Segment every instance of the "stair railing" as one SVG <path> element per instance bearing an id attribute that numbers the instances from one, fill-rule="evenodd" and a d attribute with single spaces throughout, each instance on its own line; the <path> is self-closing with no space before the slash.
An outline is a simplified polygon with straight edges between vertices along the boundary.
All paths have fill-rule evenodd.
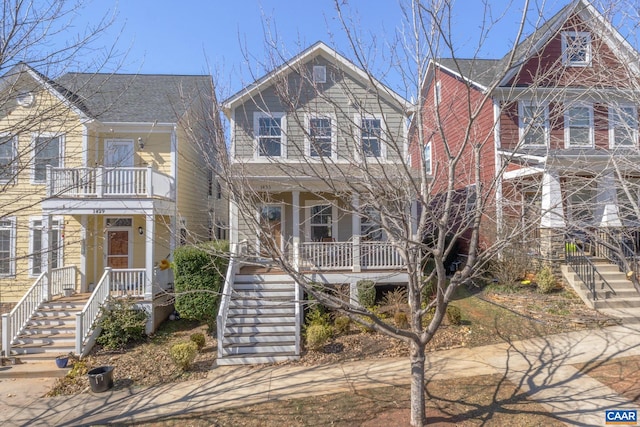
<path id="1" fill-rule="evenodd" d="M 83 357 L 92 347 L 99 332 L 99 328 L 94 328 L 94 324 L 100 314 L 100 310 L 110 294 L 110 288 L 111 268 L 107 267 L 89 299 L 81 312 L 76 313 L 76 335 L 75 352 L 79 357 Z"/>
<path id="2" fill-rule="evenodd" d="M 10 313 L 2 315 L 2 347 L 5 357 L 10 356 L 11 346 L 13 342 L 23 330 L 30 319 L 40 306 L 40 304 L 46 301 L 47 297 L 46 283 L 47 273 L 43 271 L 30 288 L 12 310 Z"/>
<path id="3" fill-rule="evenodd" d="M 605 285 L 608 287 L 611 292 L 615 295 L 615 291 L 601 273 L 597 269 L 593 263 L 588 257 L 580 245 L 578 245 L 576 239 L 565 239 L 565 259 L 569 265 L 583 282 L 591 294 L 593 301 L 597 300 L 596 281 L 596 276 L 598 276 L 601 282 L 601 289 L 604 289 Z"/>
<path id="4" fill-rule="evenodd" d="M 230 248 L 230 257 L 221 298 L 220 306 L 216 321 L 217 336 L 218 356 L 219 358 L 223 356 L 223 347 L 224 333 L 229 307 L 231 295 L 233 291 L 233 284 L 234 278 L 239 266 L 237 250 L 239 246 L 232 244 Z"/>

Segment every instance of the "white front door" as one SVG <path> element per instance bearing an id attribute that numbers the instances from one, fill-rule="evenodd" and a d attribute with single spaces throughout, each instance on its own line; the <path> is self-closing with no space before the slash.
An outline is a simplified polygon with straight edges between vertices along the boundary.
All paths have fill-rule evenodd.
<path id="1" fill-rule="evenodd" d="M 124 168 L 130 168 L 134 166 L 134 144 L 133 140 L 107 140 L 105 143 L 105 150 L 104 161 L 107 168 L 104 181 L 106 185 L 105 194 L 114 195 L 130 195 L 136 193 L 136 189 L 135 174 L 133 170 Z"/>
<path id="2" fill-rule="evenodd" d="M 104 165 L 110 167 L 134 167 L 134 140 L 105 140 L 105 146 Z"/>

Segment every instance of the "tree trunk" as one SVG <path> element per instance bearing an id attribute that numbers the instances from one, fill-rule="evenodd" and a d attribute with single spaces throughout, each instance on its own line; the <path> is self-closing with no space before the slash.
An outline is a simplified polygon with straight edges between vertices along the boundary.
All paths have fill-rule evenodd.
<path id="1" fill-rule="evenodd" d="M 425 389 L 424 385 L 425 371 L 425 351 L 424 346 L 414 341 L 411 341 L 410 351 L 411 373 L 411 394 L 410 398 L 411 404 L 411 426 L 420 427 L 426 425 L 425 406 Z"/>

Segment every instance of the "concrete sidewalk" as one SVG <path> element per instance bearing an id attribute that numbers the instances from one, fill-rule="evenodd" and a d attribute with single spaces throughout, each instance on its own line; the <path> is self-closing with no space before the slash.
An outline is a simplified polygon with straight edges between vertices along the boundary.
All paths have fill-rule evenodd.
<path id="1" fill-rule="evenodd" d="M 269 401 L 349 391 L 357 389 L 407 384 L 409 380 L 409 364 L 407 359 L 383 359 L 361 361 L 314 367 L 282 366 L 237 367 L 229 366 L 213 368 L 207 379 L 143 389 L 122 390 L 97 394 L 14 400 L 2 399 L 0 406 L 2 426 L 67 426 L 114 423 L 130 423 L 200 412 L 205 412 Z M 468 349 L 457 349 L 432 353 L 428 357 L 427 378 L 432 380 L 491 374 L 503 375 L 540 403 L 559 420 L 571 425 L 604 425 L 604 410 L 609 409 L 640 409 L 604 385 L 582 373 L 570 365 L 580 363 L 595 364 L 618 357 L 640 355 L 640 324 L 561 334 L 536 339 Z"/>

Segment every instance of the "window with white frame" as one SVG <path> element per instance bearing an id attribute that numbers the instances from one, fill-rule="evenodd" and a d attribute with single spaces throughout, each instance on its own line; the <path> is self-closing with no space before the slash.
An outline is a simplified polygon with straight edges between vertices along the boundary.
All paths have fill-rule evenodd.
<path id="1" fill-rule="evenodd" d="M 44 231 L 43 224 L 41 219 L 31 219 L 30 224 L 30 275 L 36 276 L 42 273 L 42 258 L 47 254 L 43 252 L 42 243 L 42 236 Z M 62 267 L 63 263 L 63 250 L 61 227 L 62 229 L 63 219 L 54 219 L 51 223 L 51 229 L 49 247 L 51 254 L 51 269 Z"/>
<path id="2" fill-rule="evenodd" d="M 593 108 L 590 106 L 572 106 L 567 108 L 564 115 L 565 131 L 565 145 L 567 148 L 572 147 L 593 147 Z"/>
<path id="3" fill-rule="evenodd" d="M 636 106 L 626 105 L 620 106 L 609 106 L 609 136 L 611 148 L 623 146 L 630 147 L 636 147 L 638 139 L 638 118 Z"/>
<path id="4" fill-rule="evenodd" d="M 16 138 L 8 136 L 0 137 L 0 182 L 4 183 L 12 181 L 14 179 L 17 172 L 17 155 Z"/>
<path id="5" fill-rule="evenodd" d="M 437 106 L 440 104 L 441 100 L 441 82 L 439 81 L 437 81 L 434 88 L 434 105 Z"/>
<path id="6" fill-rule="evenodd" d="M 325 158 L 332 157 L 334 153 L 334 138 L 335 138 L 332 120 L 330 117 L 310 117 L 308 121 L 309 146 L 308 152 L 311 157 L 321 157 Z"/>
<path id="7" fill-rule="evenodd" d="M 519 124 L 520 136 L 523 146 L 546 146 L 548 141 L 549 113 L 547 104 L 540 104 L 525 102 L 519 103 L 519 114 L 520 122 Z"/>
<path id="8" fill-rule="evenodd" d="M 361 236 L 364 241 L 383 241 L 383 231 L 381 225 L 381 221 L 380 212 L 372 207 L 368 206 L 363 209 L 360 219 L 360 232 Z"/>
<path id="9" fill-rule="evenodd" d="M 316 65 L 318 66 L 313 66 L 312 73 L 312 81 L 315 83 L 326 83 L 326 66 L 320 65 Z"/>
<path id="10" fill-rule="evenodd" d="M 309 212 L 310 241 L 319 242 L 333 241 L 333 206 L 330 204 L 319 204 L 310 206 Z"/>
<path id="11" fill-rule="evenodd" d="M 428 175 L 432 173 L 432 142 L 430 141 L 425 145 L 424 152 L 425 171 Z"/>
<path id="12" fill-rule="evenodd" d="M 568 31 L 562 33 L 561 37 L 562 41 L 562 54 L 563 64 L 569 66 L 591 66 L 591 35 L 587 32 L 574 32 Z"/>
<path id="13" fill-rule="evenodd" d="M 32 181 L 38 183 L 43 183 L 46 179 L 46 166 L 58 167 L 62 165 L 63 151 L 63 136 L 58 136 L 38 135 L 33 138 L 33 166 Z"/>
<path id="14" fill-rule="evenodd" d="M 569 182 L 566 188 L 568 203 L 568 219 L 573 223 L 579 225 L 589 225 L 593 223 L 594 217 L 594 211 L 596 204 L 596 184 L 593 180 L 580 177 L 574 177 L 573 182 Z"/>
<path id="15" fill-rule="evenodd" d="M 378 118 L 363 118 L 361 121 L 361 148 L 362 152 L 365 157 L 382 157 L 383 148 L 382 147 L 382 121 Z"/>
<path id="16" fill-rule="evenodd" d="M 16 221 L 15 217 L 10 217 L 6 218 L 0 219 L 0 277 L 15 276 L 16 225 Z"/>
<path id="17" fill-rule="evenodd" d="M 271 114 L 259 113 L 254 114 L 254 131 L 257 141 L 257 157 L 284 157 L 284 128 L 285 122 L 283 113 L 275 113 Z"/>

